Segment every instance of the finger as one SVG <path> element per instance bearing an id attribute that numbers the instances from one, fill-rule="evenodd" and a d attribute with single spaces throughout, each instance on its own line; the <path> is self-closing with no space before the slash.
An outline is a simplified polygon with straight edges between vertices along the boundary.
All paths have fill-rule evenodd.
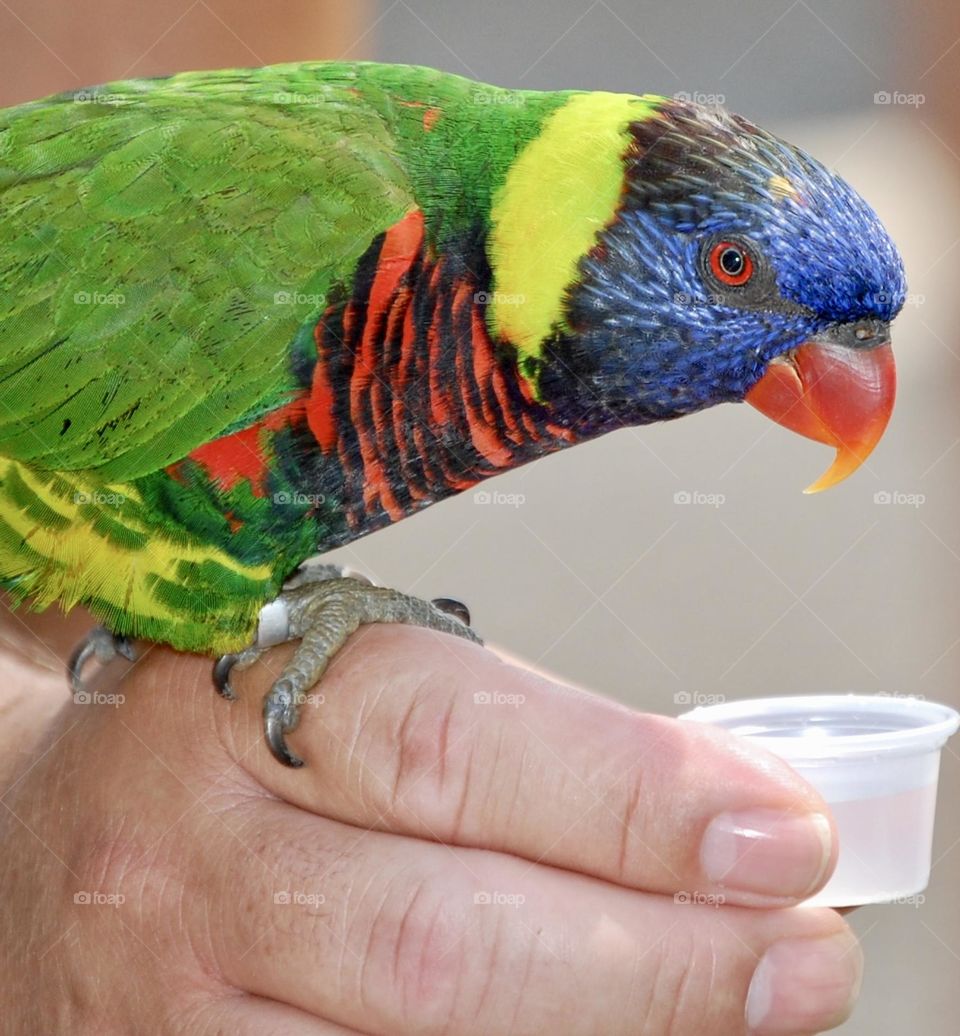
<path id="1" fill-rule="evenodd" d="M 732 1036 L 744 1033 L 749 990 L 752 1025 L 757 1032 L 813 1032 L 836 1025 L 846 1017 L 859 980 L 860 959 L 854 938 L 835 912 L 815 909 L 763 910 L 724 906 L 692 896 L 685 900 L 636 892 L 571 873 L 480 850 L 456 849 L 378 832 L 363 832 L 271 800 L 243 803 L 232 811 L 231 823 L 263 840 L 259 861 L 244 854 L 217 887 L 210 873 L 201 885 L 218 889 L 209 897 L 218 965 L 228 983 L 366 1032 L 396 1036 L 478 1036 L 504 1032 L 562 1032 L 566 1035 L 719 1032 Z"/>
<path id="2" fill-rule="evenodd" d="M 236 681 L 245 706 L 219 721 L 242 724 L 234 742 L 259 780 L 284 799 L 344 822 L 461 845 L 494 849 L 652 891 L 722 891 L 730 903 L 785 906 L 813 893 L 828 877 L 837 855 L 828 810 L 815 791 L 780 760 L 723 731 L 633 711 L 501 662 L 491 652 L 426 630 L 372 626 L 356 633 L 326 674 L 293 737 L 309 765 L 296 773 L 279 768 L 260 747 L 259 700 L 286 657 L 276 652 Z"/>
<path id="3" fill-rule="evenodd" d="M 187 1023 L 190 1027 L 183 1031 L 229 1034 L 233 1036 L 365 1036 L 357 1030 L 345 1028 L 285 1004 L 240 992 L 203 1005 Z"/>

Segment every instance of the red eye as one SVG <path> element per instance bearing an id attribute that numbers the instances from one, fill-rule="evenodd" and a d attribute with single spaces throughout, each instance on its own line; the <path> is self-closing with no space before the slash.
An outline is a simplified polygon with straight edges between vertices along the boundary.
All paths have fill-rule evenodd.
<path id="1" fill-rule="evenodd" d="M 754 271 L 754 264 L 750 255 L 738 244 L 728 241 L 721 241 L 712 248 L 709 258 L 710 269 L 715 278 L 720 282 L 727 285 L 737 287 L 746 284 L 752 276 Z"/>

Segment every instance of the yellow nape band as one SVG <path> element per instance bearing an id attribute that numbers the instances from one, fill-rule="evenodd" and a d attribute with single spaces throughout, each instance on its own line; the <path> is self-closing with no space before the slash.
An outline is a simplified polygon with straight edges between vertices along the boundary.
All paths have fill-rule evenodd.
<path id="1" fill-rule="evenodd" d="M 539 356 L 544 339 L 555 325 L 564 326 L 563 312 L 564 292 L 576 279 L 578 262 L 595 243 L 597 233 L 613 219 L 625 184 L 623 158 L 628 145 L 628 124 L 655 116 L 658 97 L 592 92 L 575 94 L 546 118 L 539 134 L 522 150 L 493 201 L 488 249 L 494 287 L 489 310 L 492 331 L 514 344 L 523 357 Z"/>

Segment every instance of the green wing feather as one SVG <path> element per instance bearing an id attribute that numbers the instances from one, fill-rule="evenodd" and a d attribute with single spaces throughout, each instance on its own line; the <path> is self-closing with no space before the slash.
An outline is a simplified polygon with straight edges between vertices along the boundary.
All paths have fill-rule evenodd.
<path id="1" fill-rule="evenodd" d="M 117 83 L 86 94 L 64 95 L 0 112 L 0 429 L 0 454 L 48 470 L 86 470 L 112 483 L 135 478 L 178 460 L 195 447 L 283 402 L 291 388 L 289 350 L 299 328 L 319 312 L 329 285 L 345 278 L 372 239 L 412 206 L 410 184 L 387 123 L 373 105 L 359 103 L 351 72 L 327 66 L 327 80 L 301 65 Z"/>
<path id="2" fill-rule="evenodd" d="M 117 83 L 0 112 L 0 586 L 37 607 L 84 603 L 113 630 L 194 650 L 231 651 L 249 643 L 259 610 L 287 574 L 343 521 L 335 490 L 315 516 L 305 507 L 276 508 L 244 479 L 230 489 L 207 479 L 199 465 L 164 471 L 203 445 L 251 425 L 301 391 L 317 318 L 349 289 L 359 260 L 379 235 L 417 207 L 422 211 L 429 248 L 436 253 L 489 219 L 491 199 L 514 159 L 565 95 L 504 91 L 430 69 L 370 64 L 309 63 Z M 323 462 L 337 485 L 336 458 Z"/>

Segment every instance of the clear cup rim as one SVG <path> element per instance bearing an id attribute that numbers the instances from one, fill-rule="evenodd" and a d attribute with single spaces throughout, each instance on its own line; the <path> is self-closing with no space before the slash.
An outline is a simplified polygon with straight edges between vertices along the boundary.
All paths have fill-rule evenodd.
<path id="1" fill-rule="evenodd" d="M 697 707 L 681 715 L 679 719 L 718 725 L 730 730 L 730 721 L 746 722 L 754 718 L 758 724 L 779 714 L 805 712 L 816 713 L 833 712 L 840 716 L 867 711 L 912 717 L 924 721 L 896 730 L 811 738 L 740 733 L 751 741 L 788 760 L 844 760 L 879 755 L 913 755 L 941 749 L 947 740 L 960 726 L 960 714 L 950 706 L 922 698 L 907 696 L 828 693 L 821 694 L 741 699 Z"/>

